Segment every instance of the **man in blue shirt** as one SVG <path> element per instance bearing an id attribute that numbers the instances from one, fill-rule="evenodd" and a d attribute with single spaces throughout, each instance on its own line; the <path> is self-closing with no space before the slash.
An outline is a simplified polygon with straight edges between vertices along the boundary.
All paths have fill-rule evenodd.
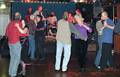
<path id="1" fill-rule="evenodd" d="M 108 13 L 104 11 L 104 12 L 101 13 L 101 17 L 104 21 L 103 27 L 100 29 L 103 30 L 103 34 L 102 39 L 103 43 L 102 44 L 102 55 L 101 59 L 100 64 L 101 69 L 110 69 L 108 68 L 107 67 L 107 63 L 109 60 L 109 64 L 110 66 L 108 67 L 113 67 L 113 60 L 112 51 L 113 37 L 113 30 L 115 25 L 113 21 L 108 17 Z"/>

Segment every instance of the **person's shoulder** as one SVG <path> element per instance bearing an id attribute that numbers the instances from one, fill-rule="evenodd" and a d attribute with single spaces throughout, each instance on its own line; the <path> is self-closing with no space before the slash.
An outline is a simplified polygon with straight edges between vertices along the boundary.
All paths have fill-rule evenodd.
<path id="1" fill-rule="evenodd" d="M 107 23 L 112 26 L 115 26 L 115 24 L 113 20 L 109 18 L 109 19 L 106 20 Z"/>
<path id="2" fill-rule="evenodd" d="M 113 22 L 113 20 L 109 18 L 105 20 L 108 22 Z"/>
<path id="3" fill-rule="evenodd" d="M 100 20 L 95 23 L 102 23 Z"/>
<path id="4" fill-rule="evenodd" d="M 15 21 L 13 20 L 11 21 L 10 21 L 8 25 L 14 25 L 15 23 Z"/>
<path id="5" fill-rule="evenodd" d="M 58 19 L 58 22 L 62 22 L 63 20 L 64 19 L 60 19 L 59 21 Z"/>
<path id="6" fill-rule="evenodd" d="M 75 18 L 79 18 L 79 15 L 75 14 L 74 17 Z"/>

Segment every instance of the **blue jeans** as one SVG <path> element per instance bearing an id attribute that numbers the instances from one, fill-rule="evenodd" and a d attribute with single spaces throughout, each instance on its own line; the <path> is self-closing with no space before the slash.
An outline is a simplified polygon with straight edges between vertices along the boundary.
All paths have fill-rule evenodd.
<path id="1" fill-rule="evenodd" d="M 34 35 L 29 35 L 29 49 L 28 54 L 30 54 L 30 58 L 33 59 L 35 58 L 35 39 Z"/>
<path id="2" fill-rule="evenodd" d="M 99 50 L 98 48 L 97 54 L 95 59 L 95 63 L 96 67 L 99 66 L 101 57 L 102 51 L 102 36 L 98 36 L 98 44 Z"/>
<path id="3" fill-rule="evenodd" d="M 58 41 L 57 40 L 57 45 L 56 56 L 55 69 L 56 70 L 60 70 L 61 58 L 63 49 L 64 47 L 64 56 L 62 64 L 62 71 L 66 71 L 67 70 L 67 66 L 70 59 L 71 51 L 71 44 L 66 44 L 62 42 Z"/>
<path id="4" fill-rule="evenodd" d="M 20 63 L 21 50 L 21 46 L 20 42 L 18 42 L 14 44 L 9 44 L 10 52 L 10 58 L 9 71 L 9 75 L 12 76 L 16 76 L 19 63 Z"/>

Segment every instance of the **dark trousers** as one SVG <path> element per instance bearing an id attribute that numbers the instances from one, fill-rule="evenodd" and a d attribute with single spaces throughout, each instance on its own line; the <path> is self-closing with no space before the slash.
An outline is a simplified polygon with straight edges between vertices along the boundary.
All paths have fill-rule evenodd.
<path id="1" fill-rule="evenodd" d="M 75 47 L 76 53 L 78 60 L 78 62 L 80 66 L 80 68 L 85 68 L 86 64 L 87 56 L 86 58 L 88 44 L 87 41 L 84 41 L 80 39 L 75 39 Z"/>
<path id="2" fill-rule="evenodd" d="M 111 67 L 113 67 L 113 61 L 112 48 L 112 43 L 102 43 L 102 54 L 100 64 L 101 68 L 103 69 L 107 67 L 107 62 L 109 61 L 110 68 Z"/>
<path id="3" fill-rule="evenodd" d="M 28 58 L 28 47 L 29 49 L 28 41 L 28 37 L 23 37 L 25 38 L 21 38 L 21 43 L 22 47 L 21 54 L 21 59 L 22 61 L 26 61 Z"/>
<path id="4" fill-rule="evenodd" d="M 45 58 L 45 36 L 36 35 L 38 36 L 35 37 L 36 49 L 36 57 L 41 59 L 44 58 Z"/>

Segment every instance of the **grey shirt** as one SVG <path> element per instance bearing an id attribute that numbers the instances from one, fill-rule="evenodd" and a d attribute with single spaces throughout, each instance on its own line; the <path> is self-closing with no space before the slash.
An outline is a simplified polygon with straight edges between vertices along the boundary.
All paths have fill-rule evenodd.
<path id="1" fill-rule="evenodd" d="M 69 22 L 67 20 L 61 19 L 58 21 L 57 29 L 56 40 L 59 41 L 60 41 L 67 44 L 71 44 L 71 33 L 69 25 Z"/>
<path id="2" fill-rule="evenodd" d="M 101 21 L 100 20 L 96 22 L 96 27 L 98 34 L 98 35 L 102 35 L 103 34 L 103 30 L 102 32 L 101 28 L 103 25 Z"/>

